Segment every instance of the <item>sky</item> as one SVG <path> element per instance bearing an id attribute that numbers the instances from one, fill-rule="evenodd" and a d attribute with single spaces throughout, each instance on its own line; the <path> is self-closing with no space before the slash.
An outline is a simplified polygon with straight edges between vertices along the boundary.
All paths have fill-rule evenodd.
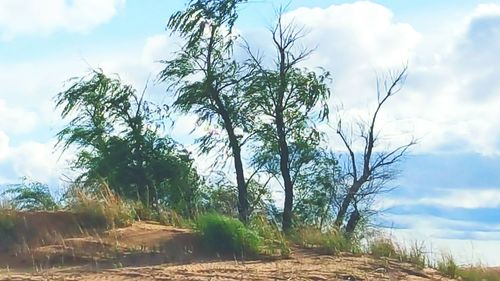
<path id="1" fill-rule="evenodd" d="M 401 173 L 394 185 L 399 187 L 376 202 L 377 208 L 384 210 L 379 219 L 396 238 L 406 242 L 425 241 L 433 252 L 451 251 L 464 263 L 481 262 L 488 265 L 500 265 L 500 143 L 500 1 L 459 0 L 441 1 L 422 0 L 346 1 L 318 0 L 252 0 L 240 7 L 240 17 L 235 28 L 257 49 L 266 50 L 270 38 L 268 29 L 274 22 L 276 9 L 287 4 L 286 19 L 304 27 L 307 33 L 301 44 L 316 50 L 303 65 L 312 68 L 323 67 L 333 75 L 331 106 L 334 115 L 357 121 L 369 116 L 376 101 L 376 80 L 408 64 L 408 77 L 402 91 L 389 102 L 380 117 L 381 144 L 389 148 L 415 137 L 419 142 L 401 165 Z M 0 0 L 0 184 L 16 182 L 24 176 L 46 183 L 56 192 L 63 174 L 70 174 L 67 162 L 71 155 L 54 153 L 55 135 L 64 124 L 54 107 L 53 98 L 71 77 L 84 75 L 90 68 L 101 68 L 107 73 L 118 73 L 122 79 L 140 89 L 149 81 L 149 98 L 168 102 L 164 85 L 154 83 L 154 78 L 162 67 L 158 60 L 168 58 L 181 44 L 164 29 L 169 15 L 185 6 L 185 1 L 93 0 Z M 193 116 L 182 116 L 169 133 L 189 146 L 192 139 Z M 334 134 L 330 134 L 332 148 L 342 147 Z"/>

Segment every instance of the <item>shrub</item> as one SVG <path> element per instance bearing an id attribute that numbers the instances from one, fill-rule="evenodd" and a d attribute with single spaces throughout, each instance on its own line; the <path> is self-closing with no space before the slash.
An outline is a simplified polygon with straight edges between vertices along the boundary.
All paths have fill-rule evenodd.
<path id="1" fill-rule="evenodd" d="M 324 232 L 316 228 L 306 228 L 302 228 L 294 231 L 291 237 L 292 240 L 302 246 L 310 248 L 315 248 L 327 254 L 337 254 L 343 252 L 353 252 L 353 253 L 358 251 L 357 243 L 352 240 L 348 239 L 341 231 L 336 230 L 332 230 Z"/>
<path id="2" fill-rule="evenodd" d="M 248 229 L 238 220 L 218 214 L 208 214 L 202 216 L 197 219 L 197 229 L 199 233 L 202 246 L 208 251 L 224 255 L 253 256 L 259 253 L 261 242 L 261 238 L 253 231 Z"/>

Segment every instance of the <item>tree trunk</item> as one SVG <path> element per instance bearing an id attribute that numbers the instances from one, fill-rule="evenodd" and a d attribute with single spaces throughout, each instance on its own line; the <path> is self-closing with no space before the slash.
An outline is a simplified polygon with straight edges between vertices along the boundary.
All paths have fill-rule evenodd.
<path id="1" fill-rule="evenodd" d="M 279 146 L 280 164 L 280 170 L 282 175 L 284 187 L 285 195 L 283 214 L 282 230 L 285 232 L 289 231 L 292 227 L 293 198 L 293 185 L 290 174 L 289 163 L 289 152 L 288 145 L 286 140 L 283 117 L 280 111 L 278 111 L 276 121 L 278 137 Z"/>
<path id="2" fill-rule="evenodd" d="M 228 135 L 229 143 L 232 151 L 236 175 L 237 184 L 238 192 L 238 208 L 239 218 L 244 224 L 248 223 L 249 216 L 249 212 L 248 193 L 244 175 L 244 171 L 241 154 L 241 149 L 240 144 L 234 130 L 230 117 L 223 104 L 221 100 L 216 95 L 215 101 L 219 108 L 220 114 L 223 120 L 226 131 Z"/>
<path id="3" fill-rule="evenodd" d="M 349 207 L 354 198 L 354 196 L 359 190 L 362 184 L 361 181 L 355 181 L 349 189 L 348 193 L 343 200 L 337 214 L 335 222 L 335 226 L 339 228 L 342 226 L 344 220 L 347 213 Z"/>
<path id="4" fill-rule="evenodd" d="M 351 236 L 353 234 L 360 219 L 360 214 L 358 210 L 356 208 L 352 213 L 351 211 L 350 217 L 347 223 L 345 230 L 347 236 Z"/>
<path id="5" fill-rule="evenodd" d="M 249 216 L 249 212 L 248 195 L 247 188 L 244 176 L 244 171 L 241 156 L 241 152 L 240 147 L 236 139 L 236 144 L 231 146 L 232 149 L 235 168 L 237 181 L 238 195 L 238 206 L 239 218 L 244 224 L 248 223 Z M 234 143 L 231 140 L 230 143 Z"/>

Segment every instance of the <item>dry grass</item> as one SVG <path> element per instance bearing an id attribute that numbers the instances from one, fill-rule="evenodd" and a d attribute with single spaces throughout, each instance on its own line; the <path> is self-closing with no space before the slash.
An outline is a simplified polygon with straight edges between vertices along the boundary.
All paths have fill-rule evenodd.
<path id="1" fill-rule="evenodd" d="M 112 228 L 131 225 L 135 217 L 135 212 L 133 206 L 114 193 L 107 184 L 101 184 L 100 191 L 96 194 L 92 194 L 84 192 L 79 189 L 73 188 L 71 196 L 72 197 L 67 208 L 72 212 L 78 215 L 83 228 L 99 227 Z"/>

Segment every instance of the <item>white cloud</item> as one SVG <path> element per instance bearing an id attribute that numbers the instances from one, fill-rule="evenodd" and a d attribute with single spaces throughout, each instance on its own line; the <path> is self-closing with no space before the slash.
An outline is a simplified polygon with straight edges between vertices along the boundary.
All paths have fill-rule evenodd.
<path id="1" fill-rule="evenodd" d="M 58 181 L 63 173 L 68 169 L 66 167 L 68 155 L 64 155 L 59 160 L 59 154 L 54 152 L 54 141 L 44 143 L 33 141 L 27 141 L 15 147 L 12 147 L 10 153 L 9 160 L 18 178 L 25 176 L 45 183 Z"/>
<path id="2" fill-rule="evenodd" d="M 385 139 L 399 143 L 408 139 L 408 133 L 412 134 L 421 141 L 415 149 L 419 153 L 456 151 L 481 153 L 487 155 L 500 155 L 500 82 L 498 78 L 500 59 L 498 52 L 500 45 L 500 5 L 491 4 L 481 5 L 461 22 L 455 23 L 451 33 L 449 28 L 440 28 L 433 33 L 422 33 L 407 23 L 395 21 L 392 13 L 387 7 L 366 1 L 361 1 L 350 4 L 333 5 L 327 8 L 301 8 L 287 14 L 285 18 L 305 27 L 307 34 L 304 39 L 304 45 L 318 48 L 306 64 L 311 67 L 322 66 L 334 74 L 332 105 L 343 105 L 342 118 L 366 118 L 372 111 L 376 100 L 375 77 L 384 75 L 388 70 L 399 69 L 408 59 L 409 65 L 409 76 L 403 91 L 389 102 L 380 115 L 379 126 Z M 334 147 L 341 147 L 340 143 L 335 143 Z"/>
<path id="3" fill-rule="evenodd" d="M 30 131 L 36 126 L 37 122 L 37 116 L 34 112 L 25 110 L 25 109 L 18 107 L 14 107 L 8 106 L 4 100 L 0 99 L 0 127 L 5 131 L 9 131 L 15 133 L 25 133 Z"/>
<path id="4" fill-rule="evenodd" d="M 59 30 L 63 30 L 73 32 L 85 32 L 103 23 L 107 22 L 116 14 L 118 9 L 124 2 L 124 0 L 75 0 L 71 1 L 63 0 L 4 0 L 0 2 L 0 34 L 5 39 L 9 39 L 22 34 L 36 35 L 41 34 L 49 34 Z"/>

